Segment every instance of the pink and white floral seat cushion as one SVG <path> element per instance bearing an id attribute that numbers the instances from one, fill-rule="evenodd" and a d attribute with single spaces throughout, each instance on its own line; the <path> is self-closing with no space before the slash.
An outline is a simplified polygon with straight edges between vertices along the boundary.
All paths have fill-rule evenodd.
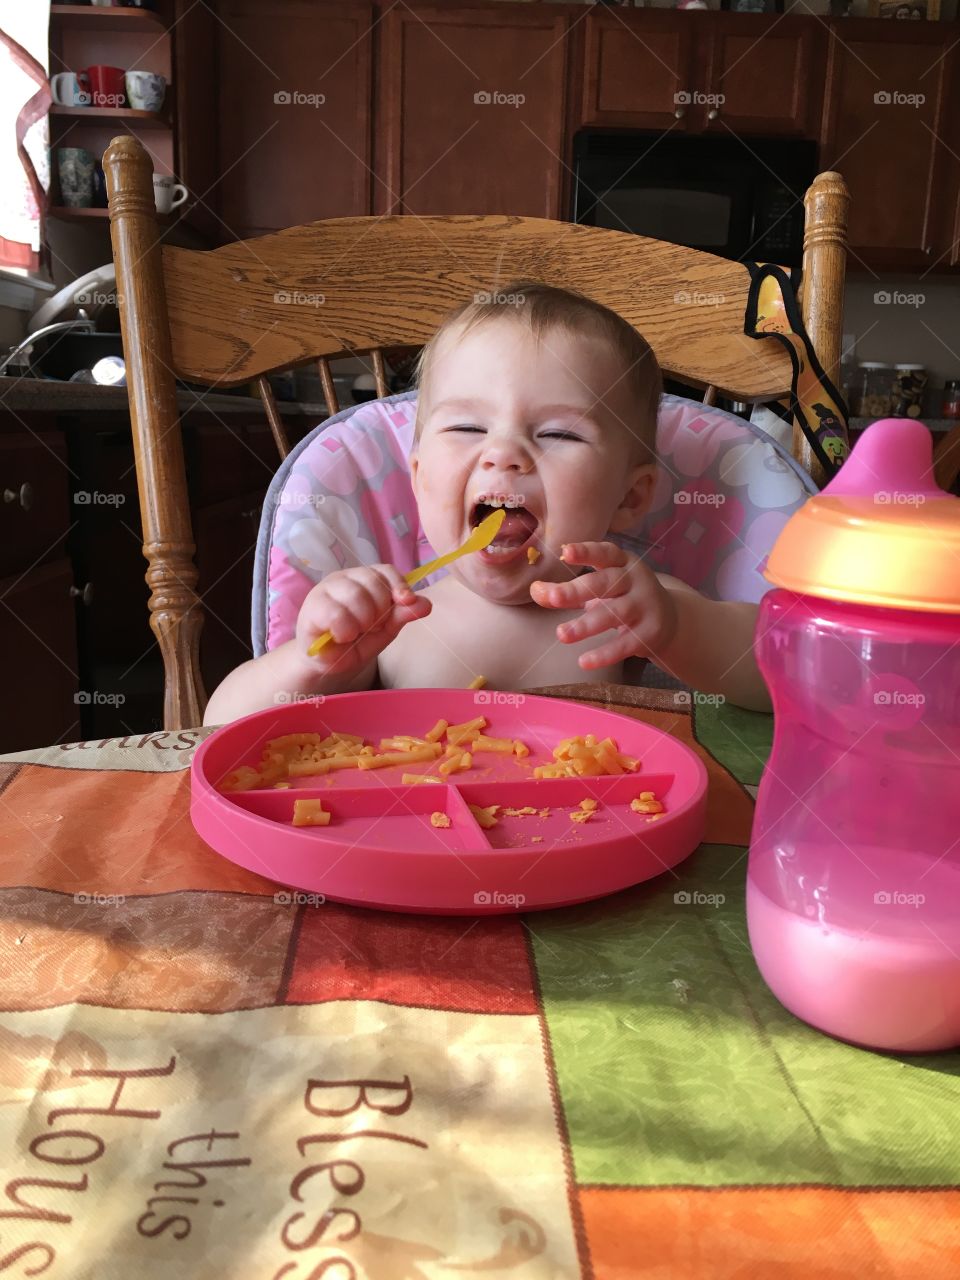
<path id="1" fill-rule="evenodd" d="M 254 654 L 259 655 L 292 637 L 300 606 L 308 591 L 331 570 L 387 561 L 405 572 L 435 555 L 420 526 L 408 470 L 418 393 L 411 391 L 348 408 L 321 424 L 289 454 L 271 483 L 264 505 L 257 548 L 252 615 Z M 762 575 L 766 557 L 785 522 L 817 488 L 780 442 L 761 428 L 716 408 L 666 394 L 658 415 L 658 478 L 651 509 L 637 527 L 611 539 L 643 556 L 654 569 L 678 577 L 712 599 L 757 601 L 770 587 Z M 424 580 L 435 581 L 447 570 Z"/>

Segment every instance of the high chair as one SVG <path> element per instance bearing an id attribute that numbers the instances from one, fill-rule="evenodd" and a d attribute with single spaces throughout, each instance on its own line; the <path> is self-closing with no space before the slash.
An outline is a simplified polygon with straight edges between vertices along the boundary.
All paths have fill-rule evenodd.
<path id="1" fill-rule="evenodd" d="M 703 390 L 707 407 L 718 393 L 752 404 L 780 399 L 790 391 L 792 367 L 787 352 L 775 338 L 753 339 L 743 333 L 749 278 L 746 266 L 687 248 L 615 231 L 535 218 L 490 215 L 353 217 L 320 221 L 204 252 L 161 245 L 153 193 L 151 157 L 132 135 L 115 138 L 104 157 L 149 587 L 150 622 L 161 648 L 165 670 L 164 725 L 169 729 L 200 724 L 205 703 L 198 662 L 202 616 L 174 379 L 221 388 L 257 381 L 281 460 L 289 448 L 266 374 L 316 360 L 331 416 L 339 412 L 329 361 L 339 356 L 371 353 L 379 397 L 388 396 L 383 350 L 425 344 L 447 312 L 474 295 L 523 278 L 579 290 L 618 312 L 646 336 L 667 376 Z M 835 374 L 840 352 L 848 195 L 840 174 L 820 173 L 807 192 L 801 306 L 805 327 L 828 378 Z M 804 435 L 795 427 L 790 451 L 815 488 L 823 478 Z M 412 557 L 419 551 L 414 529 L 406 545 Z"/>

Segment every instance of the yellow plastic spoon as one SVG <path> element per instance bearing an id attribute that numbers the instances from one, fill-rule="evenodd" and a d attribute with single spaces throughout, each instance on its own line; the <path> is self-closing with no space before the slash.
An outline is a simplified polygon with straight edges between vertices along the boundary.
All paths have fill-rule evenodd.
<path id="1" fill-rule="evenodd" d="M 505 510 L 501 508 L 493 512 L 478 525 L 468 539 L 460 547 L 416 568 L 403 576 L 410 587 L 437 569 L 445 566 L 462 556 L 484 549 L 494 540 L 505 518 Z M 308 656 L 314 656 L 332 639 L 332 633 L 328 631 L 317 636 L 308 648 Z"/>

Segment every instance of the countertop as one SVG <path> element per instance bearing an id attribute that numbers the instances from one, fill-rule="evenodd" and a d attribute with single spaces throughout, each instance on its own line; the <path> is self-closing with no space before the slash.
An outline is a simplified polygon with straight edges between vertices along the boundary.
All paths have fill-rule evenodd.
<path id="1" fill-rule="evenodd" d="M 123 387 L 109 387 L 90 384 L 26 378 L 11 378 L 0 376 L 0 414 L 5 410 L 18 413 L 33 411 L 51 413 L 116 412 L 128 412 L 127 388 Z M 177 403 L 181 413 L 191 410 L 209 411 L 218 414 L 265 412 L 261 401 L 255 397 L 177 389 Z M 329 415 L 325 404 L 276 401 L 281 416 L 309 416 L 321 421 Z"/>

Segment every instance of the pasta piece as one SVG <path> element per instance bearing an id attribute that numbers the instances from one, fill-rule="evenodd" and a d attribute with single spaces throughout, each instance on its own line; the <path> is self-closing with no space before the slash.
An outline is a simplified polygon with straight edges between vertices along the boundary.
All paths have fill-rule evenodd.
<path id="1" fill-rule="evenodd" d="M 569 815 L 572 821 L 582 824 L 590 820 L 593 815 L 592 811 L 580 809 L 572 812 Z"/>
<path id="2" fill-rule="evenodd" d="M 582 799 L 579 803 L 579 809 L 587 811 L 594 811 L 598 808 L 598 803 L 596 799 Z"/>
<path id="3" fill-rule="evenodd" d="M 448 725 L 446 732 L 448 741 L 453 744 L 458 744 L 467 738 L 471 738 L 488 726 L 486 717 L 480 716 L 469 721 L 454 725 Z"/>
<path id="4" fill-rule="evenodd" d="M 536 547 L 531 546 L 527 548 L 526 556 L 529 564 L 535 564 L 541 557 L 541 553 Z"/>
<path id="5" fill-rule="evenodd" d="M 480 734 L 474 737 L 472 744 L 472 752 L 483 751 L 510 754 L 514 754 L 515 741 L 511 739 L 490 737 Z"/>
<path id="6" fill-rule="evenodd" d="M 469 803 L 468 807 L 481 828 L 488 829 L 497 824 L 497 819 L 496 814 L 500 807 L 499 805 L 492 805 L 484 807 Z"/>
<path id="7" fill-rule="evenodd" d="M 651 814 L 658 815 L 664 813 L 664 807 L 661 802 L 655 799 L 645 799 L 641 796 L 633 799 L 630 803 L 631 810 L 640 814 Z"/>
<path id="8" fill-rule="evenodd" d="M 253 789 L 260 783 L 261 779 L 259 771 L 249 766 L 241 766 L 225 777 L 220 784 L 220 790 L 229 792 Z"/>
<path id="9" fill-rule="evenodd" d="M 543 837 L 538 835 L 530 837 L 532 843 L 538 843 L 543 841 Z"/>
<path id="10" fill-rule="evenodd" d="M 405 785 L 413 785 L 421 783 L 442 783 L 442 778 L 426 774 L 417 774 L 405 773 L 401 775 L 401 782 Z"/>
<path id="11" fill-rule="evenodd" d="M 525 757 L 530 755 L 529 747 L 526 744 L 519 740 L 514 740 L 513 748 L 515 754 L 519 757 Z"/>
<path id="12" fill-rule="evenodd" d="M 439 812 L 433 812 L 430 817 L 430 822 L 433 827 L 438 828 L 449 828 L 451 825 L 450 819 L 445 813 Z"/>
<path id="13" fill-rule="evenodd" d="M 357 757 L 357 763 L 360 769 L 370 769 L 388 767 L 393 765 L 410 764 L 435 759 L 440 753 L 440 744 L 427 744 L 426 746 L 415 748 L 409 750 L 388 752 L 377 755 Z"/>
<path id="14" fill-rule="evenodd" d="M 469 690 L 479 690 L 485 687 L 486 683 L 486 678 L 482 675 L 476 675 L 466 688 Z"/>
<path id="15" fill-rule="evenodd" d="M 297 827 L 310 826 L 324 826 L 330 823 L 331 814 L 322 808 L 322 801 L 313 799 L 294 800 L 292 824 Z"/>
<path id="16" fill-rule="evenodd" d="M 426 741 L 431 742 L 437 742 L 441 738 L 448 728 L 448 722 L 441 718 L 425 736 Z"/>

